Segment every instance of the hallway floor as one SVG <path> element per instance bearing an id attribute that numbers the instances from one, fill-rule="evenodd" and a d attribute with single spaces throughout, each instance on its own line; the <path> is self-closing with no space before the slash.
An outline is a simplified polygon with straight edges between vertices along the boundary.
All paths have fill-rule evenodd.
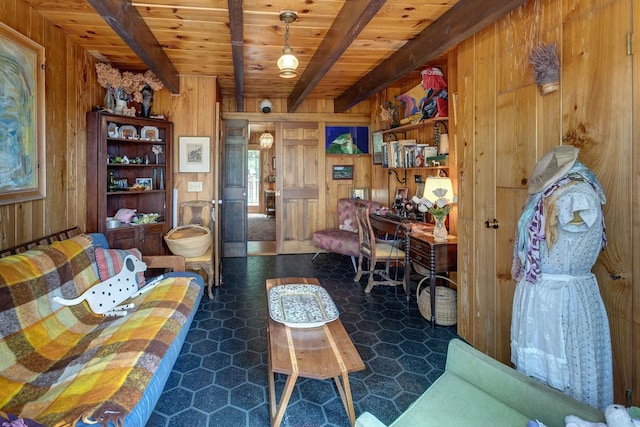
<path id="1" fill-rule="evenodd" d="M 349 374 L 356 415 L 368 410 L 386 424 L 391 423 L 443 372 L 448 342 L 456 336 L 456 326 L 432 328 L 419 312 L 414 294 L 407 303 L 402 287 L 375 287 L 369 296 L 364 293 L 366 277 L 358 284 L 353 281 L 354 273 L 350 258 L 333 254 L 322 254 L 312 261 L 312 254 L 299 255 L 253 256 L 245 258 L 225 258 L 222 263 L 223 285 L 215 290 L 213 301 L 204 296 L 179 357 L 157 405 L 147 425 L 154 427 L 238 426 L 265 427 L 270 425 L 268 391 L 266 326 L 268 313 L 266 303 L 265 280 L 274 277 L 316 277 L 330 294 L 338 307 L 341 320 L 365 363 L 366 370 Z M 299 378 L 286 411 L 282 426 L 349 426 L 349 421 L 333 380 L 324 381 Z M 276 393 L 279 398 L 284 386 L 284 375 L 276 375 Z"/>

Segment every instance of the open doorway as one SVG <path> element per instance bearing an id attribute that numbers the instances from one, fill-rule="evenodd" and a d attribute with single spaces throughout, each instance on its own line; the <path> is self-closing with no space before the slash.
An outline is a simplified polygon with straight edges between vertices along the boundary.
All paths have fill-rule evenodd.
<path id="1" fill-rule="evenodd" d="M 275 206 L 275 144 L 268 146 L 260 143 L 260 138 L 264 133 L 268 133 L 275 138 L 275 127 L 274 123 L 252 122 L 249 125 L 249 138 L 247 158 L 247 199 L 248 212 L 247 255 L 271 255 L 276 253 L 275 248 L 276 233 Z"/>

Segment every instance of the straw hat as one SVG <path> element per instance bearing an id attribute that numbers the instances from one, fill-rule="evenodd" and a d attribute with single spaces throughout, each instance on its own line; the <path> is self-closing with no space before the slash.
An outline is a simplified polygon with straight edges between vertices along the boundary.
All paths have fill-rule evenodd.
<path id="1" fill-rule="evenodd" d="M 533 194 L 541 192 L 570 171 L 577 159 L 579 149 L 575 147 L 567 145 L 558 146 L 544 155 L 537 163 L 531 176 L 528 183 L 528 193 Z"/>

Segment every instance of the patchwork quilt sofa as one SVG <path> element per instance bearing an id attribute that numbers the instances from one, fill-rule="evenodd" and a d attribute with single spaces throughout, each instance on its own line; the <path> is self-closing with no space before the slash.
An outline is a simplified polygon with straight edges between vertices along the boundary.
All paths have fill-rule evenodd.
<path id="1" fill-rule="evenodd" d="M 355 270 L 357 270 L 355 258 L 359 255 L 359 243 L 357 223 L 355 215 L 355 203 L 356 199 L 346 198 L 342 198 L 338 200 L 337 208 L 338 210 L 338 228 L 321 230 L 313 232 L 312 239 L 313 244 L 318 248 L 318 252 L 314 255 L 314 259 L 320 252 L 325 251 L 350 256 Z M 379 203 L 374 201 L 364 200 L 360 200 L 368 205 L 371 212 L 383 206 Z"/>
<path id="2" fill-rule="evenodd" d="M 106 239 L 101 235 L 79 235 L 42 245 L 0 259 L 0 411 L 35 421 L 46 426 L 82 426 L 93 424 L 120 426 L 144 426 L 151 415 L 179 353 L 202 296 L 204 287 L 201 276 L 189 273 L 166 273 L 154 288 L 130 301 L 135 305 L 125 316 L 108 317 L 95 314 L 85 302 L 70 306 L 63 306 L 54 301 L 55 296 L 71 300 L 118 271 L 125 256 L 137 250 L 120 251 L 106 248 Z M 145 260 L 150 267 L 161 267 L 158 256 Z M 173 256 L 172 266 L 180 265 Z"/>

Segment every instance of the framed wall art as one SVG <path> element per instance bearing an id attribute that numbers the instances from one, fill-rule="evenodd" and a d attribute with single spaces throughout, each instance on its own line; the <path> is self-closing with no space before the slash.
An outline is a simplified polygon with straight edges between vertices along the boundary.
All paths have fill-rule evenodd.
<path id="1" fill-rule="evenodd" d="M 0 205 L 44 198 L 46 194 L 45 129 L 45 51 L 43 47 L 0 22 L 0 79 L 4 96 L 13 101 L 6 103 L 0 103 Z"/>
<path id="2" fill-rule="evenodd" d="M 354 165 L 334 165 L 332 171 L 332 178 L 335 180 L 349 180 L 353 179 Z"/>
<path id="3" fill-rule="evenodd" d="M 369 134 L 368 127 L 348 126 L 326 126 L 325 130 L 326 144 L 326 154 L 367 154 L 369 151 Z"/>
<path id="4" fill-rule="evenodd" d="M 408 188 L 406 187 L 400 187 L 396 188 L 395 196 L 395 200 L 407 200 L 408 198 Z"/>
<path id="5" fill-rule="evenodd" d="M 179 137 L 179 172 L 204 173 L 210 173 L 210 137 Z"/>
<path id="6" fill-rule="evenodd" d="M 352 199 L 368 200 L 369 196 L 369 188 L 365 187 L 351 187 L 349 190 L 349 197 Z"/>
<path id="7" fill-rule="evenodd" d="M 380 131 L 376 132 L 372 132 L 371 136 L 372 146 L 373 160 L 373 164 L 378 165 L 382 165 L 383 161 L 383 133 Z"/>

